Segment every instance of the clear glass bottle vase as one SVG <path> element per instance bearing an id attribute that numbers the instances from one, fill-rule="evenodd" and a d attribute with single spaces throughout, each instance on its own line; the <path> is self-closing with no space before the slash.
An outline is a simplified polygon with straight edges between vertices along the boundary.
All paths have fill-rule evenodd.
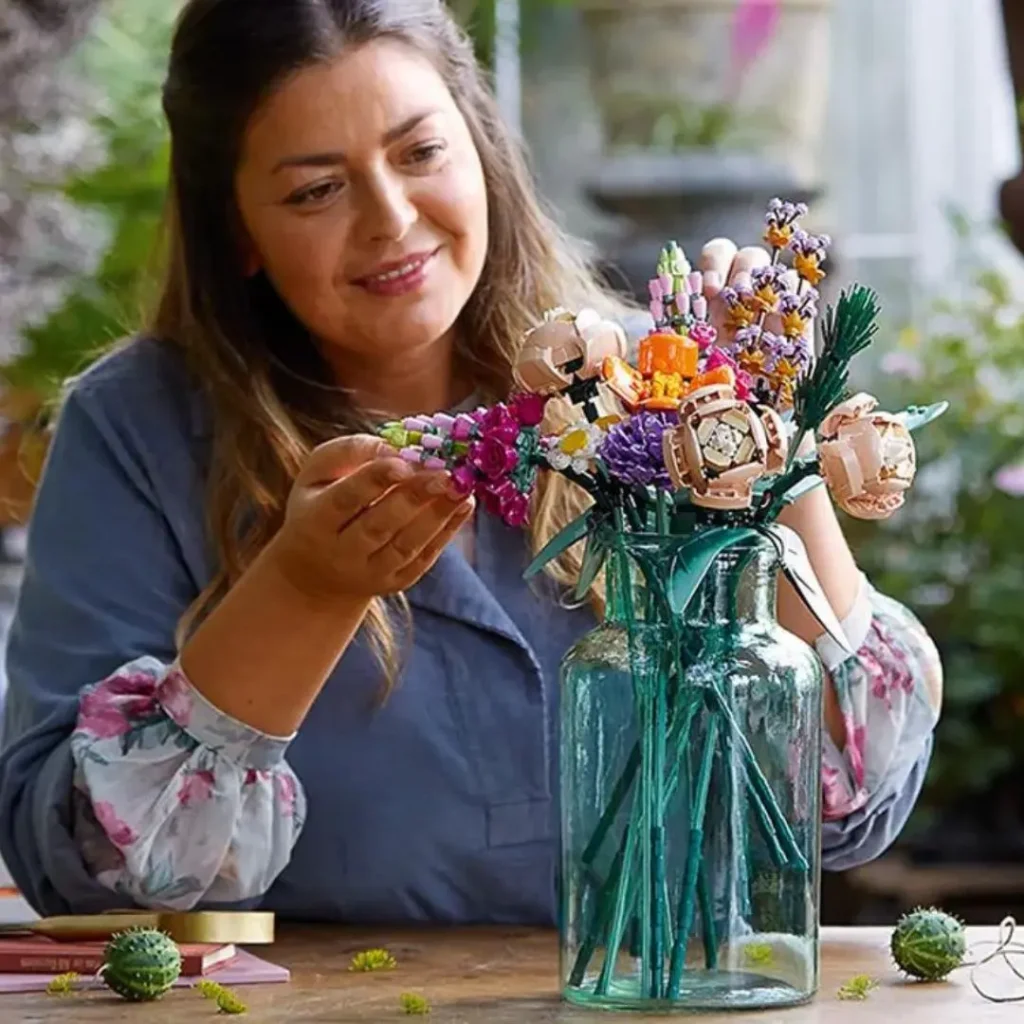
<path id="1" fill-rule="evenodd" d="M 822 671 L 814 650 L 778 625 L 775 615 L 777 555 L 769 540 L 748 541 L 720 553 L 681 615 L 671 614 L 666 596 L 683 539 L 621 532 L 613 537 L 606 567 L 608 599 L 605 621 L 570 649 L 562 665 L 561 788 L 562 844 L 560 923 L 563 994 L 573 1003 L 619 1010 L 655 1011 L 757 1008 L 798 1004 L 811 999 L 818 985 L 819 930 Z"/>

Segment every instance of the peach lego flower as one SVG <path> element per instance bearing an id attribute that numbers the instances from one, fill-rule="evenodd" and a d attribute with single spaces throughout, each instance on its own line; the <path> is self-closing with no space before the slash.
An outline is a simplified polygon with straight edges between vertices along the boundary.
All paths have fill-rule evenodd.
<path id="1" fill-rule="evenodd" d="M 724 510 L 749 509 L 753 499 L 753 486 L 756 480 L 767 472 L 769 465 L 781 465 L 785 460 L 786 436 L 780 420 L 773 417 L 767 424 L 760 419 L 749 405 L 737 399 L 733 389 L 719 385 L 694 391 L 680 407 L 680 426 L 665 432 L 663 442 L 665 461 L 672 483 L 678 488 L 690 487 L 693 504 L 703 507 Z"/>
<path id="2" fill-rule="evenodd" d="M 821 427 L 820 463 L 822 476 L 839 507 L 852 516 L 863 519 L 886 519 L 903 505 L 906 493 L 916 474 L 916 452 L 911 433 L 900 420 L 890 414 L 876 411 L 878 402 L 872 396 L 862 393 L 837 406 L 824 420 Z"/>

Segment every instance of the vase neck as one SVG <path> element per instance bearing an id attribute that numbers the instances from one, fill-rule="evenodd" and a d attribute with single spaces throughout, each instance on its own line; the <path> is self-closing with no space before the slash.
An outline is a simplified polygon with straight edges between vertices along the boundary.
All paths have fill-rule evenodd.
<path id="1" fill-rule="evenodd" d="M 777 591 L 776 553 L 767 541 L 753 541 L 741 544 L 718 555 L 690 602 L 684 615 L 686 621 L 695 625 L 736 624 L 775 620 Z M 652 607 L 644 571 L 657 571 L 660 577 L 660 589 L 664 594 L 670 586 L 669 576 L 679 547 L 679 538 L 630 537 L 623 546 L 612 546 L 606 567 L 606 621 L 625 623 L 663 614 L 656 604 Z M 638 559 L 641 552 L 646 569 L 641 571 Z"/>
<path id="2" fill-rule="evenodd" d="M 774 621 L 776 614 L 777 585 L 776 562 L 774 552 L 764 546 L 734 548 L 719 555 L 690 603 L 685 614 L 686 621 L 695 625 L 724 625 Z"/>

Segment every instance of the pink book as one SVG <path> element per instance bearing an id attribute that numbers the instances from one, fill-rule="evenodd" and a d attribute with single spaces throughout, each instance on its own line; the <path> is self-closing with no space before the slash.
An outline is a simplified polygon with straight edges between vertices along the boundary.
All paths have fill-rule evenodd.
<path id="1" fill-rule="evenodd" d="M 264 960 L 240 948 L 235 958 L 225 965 L 210 971 L 207 977 L 227 986 L 240 986 L 254 984 L 289 982 L 290 974 L 288 969 Z M 45 990 L 55 975 L 0 973 L 0 995 L 7 993 L 21 993 Z M 174 987 L 190 987 L 201 979 L 190 977 L 180 977 Z M 82 985 L 89 984 L 88 976 L 83 976 Z M 97 985 L 102 987 L 102 981 L 96 981 Z"/>

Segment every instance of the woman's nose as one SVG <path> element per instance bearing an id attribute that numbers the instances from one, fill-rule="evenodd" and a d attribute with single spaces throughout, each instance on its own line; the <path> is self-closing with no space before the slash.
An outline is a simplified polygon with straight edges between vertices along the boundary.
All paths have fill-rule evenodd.
<path id="1" fill-rule="evenodd" d="M 384 172 L 368 181 L 364 194 L 360 199 L 365 205 L 363 221 L 366 231 L 371 240 L 400 241 L 418 218 L 418 211 L 410 196 L 405 183 L 400 176 Z"/>

